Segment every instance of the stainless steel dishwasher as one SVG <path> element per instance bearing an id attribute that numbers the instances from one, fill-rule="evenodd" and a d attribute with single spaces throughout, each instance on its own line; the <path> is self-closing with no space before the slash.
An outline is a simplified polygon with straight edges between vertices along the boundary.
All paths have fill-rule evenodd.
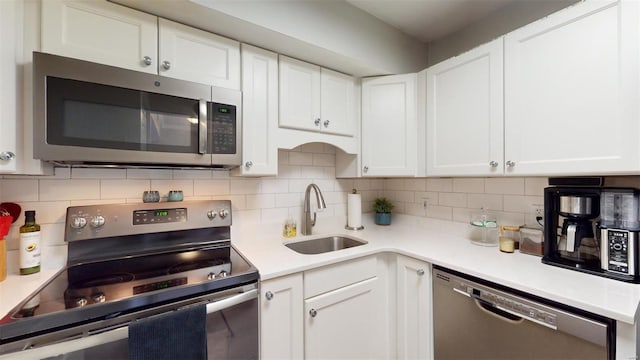
<path id="1" fill-rule="evenodd" d="M 610 319 L 569 307 L 449 270 L 434 266 L 433 284 L 434 354 L 436 359 L 611 359 L 615 359 L 615 321 Z"/>

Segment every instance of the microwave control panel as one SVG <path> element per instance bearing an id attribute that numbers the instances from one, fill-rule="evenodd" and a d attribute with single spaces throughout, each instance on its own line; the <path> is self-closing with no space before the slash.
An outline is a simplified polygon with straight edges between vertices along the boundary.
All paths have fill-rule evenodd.
<path id="1" fill-rule="evenodd" d="M 211 150 L 210 148 L 212 154 L 235 154 L 237 146 L 236 139 L 237 128 L 236 117 L 236 106 L 217 103 L 210 103 L 209 113 L 210 121 L 210 128 Z"/>

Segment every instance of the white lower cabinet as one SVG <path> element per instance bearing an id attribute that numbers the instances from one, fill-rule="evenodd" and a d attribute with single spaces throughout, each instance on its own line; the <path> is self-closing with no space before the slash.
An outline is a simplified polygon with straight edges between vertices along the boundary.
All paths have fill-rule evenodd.
<path id="1" fill-rule="evenodd" d="M 397 355 L 397 359 L 433 359 L 432 323 L 431 264 L 407 257 L 397 256 L 396 278 L 396 293 Z"/>
<path id="2" fill-rule="evenodd" d="M 276 359 L 280 360 L 291 359 L 302 359 L 304 355 L 303 346 L 303 321 L 302 317 L 303 303 L 303 279 L 302 272 L 287 276 L 261 282 L 260 314 L 261 318 L 260 327 L 260 359 Z"/>
<path id="3" fill-rule="evenodd" d="M 260 303 L 261 309 L 261 359 L 433 359 L 431 294 L 431 265 L 408 257 L 392 254 L 379 254 L 354 259 L 262 282 Z"/>
<path id="4" fill-rule="evenodd" d="M 378 278 L 376 277 L 323 294 L 305 300 L 305 359 L 376 359 L 384 357 L 382 344 L 385 340 L 381 335 L 381 323 L 379 319 L 381 313 L 379 305 Z"/>

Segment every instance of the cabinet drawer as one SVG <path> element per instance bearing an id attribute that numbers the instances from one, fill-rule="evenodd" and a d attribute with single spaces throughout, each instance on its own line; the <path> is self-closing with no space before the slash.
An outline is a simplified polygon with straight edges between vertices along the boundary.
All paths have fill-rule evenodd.
<path id="1" fill-rule="evenodd" d="M 377 276 L 377 258 L 373 256 L 352 260 L 304 272 L 304 297 L 305 299 L 342 287 Z"/>

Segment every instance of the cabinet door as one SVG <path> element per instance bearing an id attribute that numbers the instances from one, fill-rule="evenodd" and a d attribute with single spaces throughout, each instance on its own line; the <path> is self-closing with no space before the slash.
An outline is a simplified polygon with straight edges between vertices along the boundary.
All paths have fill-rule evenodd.
<path id="1" fill-rule="evenodd" d="M 104 1 L 42 0 L 42 51 L 48 53 L 80 59 L 150 73 L 157 73 L 157 17 Z"/>
<path id="2" fill-rule="evenodd" d="M 321 109 L 322 131 L 327 133 L 350 136 L 354 135 L 355 108 L 354 99 L 354 81 L 353 77 L 323 68 L 321 70 Z"/>
<path id="3" fill-rule="evenodd" d="M 158 21 L 159 27 L 159 74 L 189 81 L 204 83 L 209 85 L 240 90 L 240 51 L 239 42 L 197 29 L 160 18 Z"/>
<path id="4" fill-rule="evenodd" d="M 242 93 L 243 99 L 242 116 L 243 124 L 242 128 L 243 134 L 243 165 L 233 170 L 233 175 L 261 176 L 270 175 L 277 175 L 277 162 L 278 152 L 277 137 L 278 97 L 278 67 L 277 54 L 242 43 Z"/>
<path id="5" fill-rule="evenodd" d="M 0 53 L 0 167 L 0 173 L 11 173 L 17 170 L 16 160 L 15 157 L 17 153 L 17 118 L 19 102 L 17 98 L 19 86 L 16 62 L 17 42 L 17 30 L 21 22 L 18 18 L 18 3 L 15 1 L 0 1 L 0 43 L 2 43 L 3 49 Z"/>
<path id="6" fill-rule="evenodd" d="M 431 269 L 430 264 L 407 257 L 398 256 L 397 263 L 397 333 L 398 359 L 429 359 L 433 358 L 431 315 Z"/>
<path id="7" fill-rule="evenodd" d="M 382 337 L 382 310 L 380 304 L 378 290 L 378 278 L 372 278 L 367 280 L 320 295 L 305 300 L 305 359 L 376 359 L 385 357 L 384 346 L 387 340 Z"/>
<path id="8" fill-rule="evenodd" d="M 303 349 L 303 320 L 302 316 L 303 304 L 302 286 L 303 286 L 302 273 L 292 275 L 262 282 L 260 304 L 261 308 L 260 359 L 276 359 L 280 360 L 291 359 L 302 359 L 304 354 Z"/>
<path id="9" fill-rule="evenodd" d="M 362 176 L 415 176 L 417 153 L 417 106 L 416 92 L 417 74 L 402 74 L 375 78 L 363 79 L 362 88 Z"/>
<path id="10" fill-rule="evenodd" d="M 282 127 L 306 130 L 320 130 L 321 123 L 320 116 L 320 67 L 300 61 L 286 57 L 280 55 L 280 80 L 279 84 L 280 88 L 280 109 L 279 126 Z"/>
<path id="11" fill-rule="evenodd" d="M 640 153 L 638 147 L 638 78 L 640 33 L 638 29 L 639 2 L 635 1 L 595 1 L 580 3 L 533 23 L 505 36 L 505 160 L 509 162 L 505 172 L 509 174 L 546 174 L 561 175 L 627 172 L 638 169 Z"/>
<path id="12" fill-rule="evenodd" d="M 503 174 L 503 39 L 499 38 L 461 55 L 442 62 L 427 69 L 426 76 L 427 88 L 426 121 L 426 172 L 427 176 L 488 175 Z"/>

